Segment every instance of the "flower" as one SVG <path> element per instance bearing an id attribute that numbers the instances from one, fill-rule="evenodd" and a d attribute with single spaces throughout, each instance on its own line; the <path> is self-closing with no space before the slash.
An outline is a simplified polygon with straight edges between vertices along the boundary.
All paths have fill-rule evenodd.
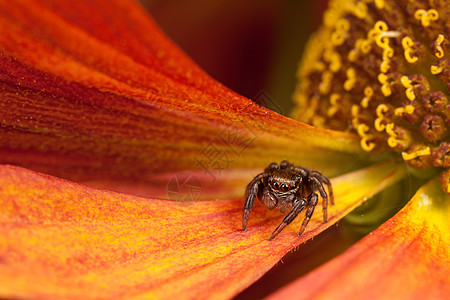
<path id="1" fill-rule="evenodd" d="M 358 136 L 351 133 L 313 127 L 273 113 L 232 92 L 205 74 L 166 38 L 143 10 L 134 2 L 121 0 L 88 2 L 34 1 L 0 2 L 0 160 L 0 295 L 6 298 L 21 297 L 34 298 L 169 298 L 229 298 L 247 287 L 278 262 L 283 255 L 332 225 L 368 198 L 405 177 L 406 169 L 383 156 L 373 155 L 361 149 Z M 297 237 L 295 226 L 289 226 L 273 242 L 266 239 L 280 220 L 280 215 L 255 205 L 246 233 L 240 230 L 243 188 L 250 178 L 270 161 L 283 158 L 299 161 L 305 166 L 325 170 L 335 189 L 336 205 L 329 209 L 329 222 L 325 225 L 318 215 L 313 217 L 304 235 Z M 432 260 L 434 273 L 416 273 L 424 282 L 438 283 L 441 292 L 448 288 L 448 270 L 436 267 L 444 264 L 448 253 L 448 198 L 433 180 L 422 188 L 410 204 L 386 226 L 390 229 L 412 225 L 413 232 L 427 232 L 422 236 L 424 247 L 418 247 L 414 261 L 419 267 Z M 191 201 L 155 199 L 165 191 L 169 182 L 175 182 L 174 189 L 189 187 L 193 192 Z M 385 240 L 418 237 L 407 232 L 393 230 L 392 238 L 376 232 L 381 254 L 398 249 L 397 244 L 387 244 Z M 200 182 L 202 195 L 196 194 Z"/>
<path id="2" fill-rule="evenodd" d="M 360 298 L 383 299 L 391 297 L 401 299 L 445 297 L 448 293 L 450 267 L 444 262 L 449 255 L 450 224 L 447 220 L 450 206 L 450 146 L 449 142 L 450 106 L 448 99 L 448 90 L 450 86 L 448 18 L 449 8 L 447 1 L 341 1 L 335 0 L 330 2 L 322 27 L 311 40 L 298 73 L 300 83 L 295 94 L 297 107 L 293 117 L 316 126 L 357 133 L 360 138 L 361 149 L 374 154 L 385 153 L 400 158 L 409 166 L 410 174 L 431 181 L 421 187 L 405 207 L 396 215 L 340 256 L 274 294 L 273 298 L 294 298 L 309 299 L 316 297 L 337 299 Z M 304 291 L 299 297 L 298 290 Z"/>
<path id="3" fill-rule="evenodd" d="M 440 168 L 442 189 L 450 195 L 450 146 L 449 142 L 450 104 L 447 97 L 450 86 L 450 73 L 448 57 L 448 27 L 447 18 L 448 8 L 446 4 L 433 1 L 411 1 L 409 3 L 385 1 L 331 1 L 330 6 L 324 17 L 324 24 L 310 44 L 304 59 L 309 62 L 303 64 L 299 72 L 299 85 L 296 93 L 297 109 L 294 116 L 300 120 L 321 127 L 354 132 L 360 136 L 361 147 L 366 151 L 375 153 L 386 152 L 400 152 L 404 161 L 413 168 L 420 169 Z"/>

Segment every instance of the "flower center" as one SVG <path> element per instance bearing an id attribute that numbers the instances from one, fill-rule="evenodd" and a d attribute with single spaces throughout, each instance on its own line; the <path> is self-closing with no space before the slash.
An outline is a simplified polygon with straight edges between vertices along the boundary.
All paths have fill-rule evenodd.
<path id="1" fill-rule="evenodd" d="M 421 169 L 436 167 L 442 168 L 441 182 L 444 190 L 450 194 L 450 104 L 449 100 L 450 78 L 450 61 L 448 11 L 446 1 L 430 0 L 415 1 L 353 0 L 343 1 L 331 0 L 327 11 L 324 16 L 324 24 L 310 42 L 298 73 L 299 83 L 295 96 L 297 105 L 293 118 L 325 128 L 353 131 L 359 135 L 361 147 L 365 150 L 376 153 L 390 151 L 397 152 L 410 166 Z"/>

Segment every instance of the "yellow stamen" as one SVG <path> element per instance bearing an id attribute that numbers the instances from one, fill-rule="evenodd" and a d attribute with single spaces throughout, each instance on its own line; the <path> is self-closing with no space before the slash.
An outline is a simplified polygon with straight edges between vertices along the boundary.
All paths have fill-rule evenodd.
<path id="1" fill-rule="evenodd" d="M 384 48 L 382 49 L 389 47 L 389 41 L 388 37 L 384 36 L 380 34 L 375 39 L 376 44 L 381 48 Z"/>
<path id="2" fill-rule="evenodd" d="M 348 68 L 346 74 L 348 79 L 344 82 L 344 88 L 346 91 L 350 91 L 354 86 L 356 81 L 356 73 L 354 69 L 352 68 Z"/>
<path id="3" fill-rule="evenodd" d="M 412 101 L 416 98 L 415 94 L 413 90 L 413 86 L 412 86 L 411 82 L 407 76 L 402 76 L 400 80 L 402 84 L 406 89 L 405 93 L 408 99 Z"/>
<path id="4" fill-rule="evenodd" d="M 388 107 L 384 104 L 379 104 L 376 110 L 376 113 L 378 117 L 375 119 L 374 124 L 375 129 L 380 132 L 384 130 L 386 126 L 382 123 L 385 119 L 385 115 L 384 114 L 388 111 Z"/>
<path id="5" fill-rule="evenodd" d="M 412 86 L 411 88 L 406 89 L 405 93 L 408 99 L 412 101 L 413 100 L 416 98 L 414 91 L 412 90 Z"/>
<path id="6" fill-rule="evenodd" d="M 309 104 L 307 108 L 303 113 L 304 118 L 309 121 L 313 119 L 316 114 L 316 111 L 318 104 L 319 99 L 317 97 L 313 97 L 312 99 L 311 97 Z"/>
<path id="7" fill-rule="evenodd" d="M 443 45 L 442 44 L 444 40 L 444 35 L 440 34 L 439 34 L 435 41 L 435 45 L 436 49 L 435 56 L 439 59 L 443 57 L 444 57 L 444 51 L 441 45 Z"/>
<path id="8" fill-rule="evenodd" d="M 378 152 L 390 152 L 398 157 L 402 155 L 406 158 L 405 163 L 412 167 L 422 169 L 437 168 L 446 174 L 439 179 L 443 189 L 448 190 L 447 183 L 450 179 L 449 132 L 450 132 L 448 107 L 450 103 L 448 88 L 450 83 L 449 56 L 449 35 L 446 16 L 447 1 L 436 0 L 422 1 L 350 0 L 330 0 L 328 9 L 324 16 L 324 24 L 313 39 L 299 73 L 300 80 L 297 86 L 302 86 L 302 82 L 307 82 L 304 89 L 297 88 L 304 98 L 295 97 L 300 107 L 298 115 L 300 120 L 312 123 L 323 123 L 325 128 L 354 132 L 359 138 L 361 146 L 365 151 Z M 315 97 L 319 98 L 315 110 L 310 110 L 308 101 Z M 431 154 L 416 151 L 429 147 Z M 323 69 L 313 69 L 316 63 L 320 63 Z M 309 113 L 309 118 L 305 118 L 305 110 Z M 420 158 L 424 154 L 429 154 Z"/>
<path id="9" fill-rule="evenodd" d="M 375 143 L 371 142 L 368 143 L 368 137 L 363 137 L 360 141 L 360 145 L 365 151 L 369 152 L 375 148 Z"/>
<path id="10" fill-rule="evenodd" d="M 397 139 L 393 137 L 389 137 L 387 141 L 388 145 L 392 148 L 394 148 L 398 145 L 398 141 Z"/>
<path id="11" fill-rule="evenodd" d="M 391 95 L 392 93 L 391 89 L 389 85 L 384 84 L 383 86 L 382 84 L 381 90 L 384 96 L 387 97 Z"/>
<path id="12" fill-rule="evenodd" d="M 385 128 L 386 132 L 389 136 L 387 142 L 390 147 L 393 148 L 399 147 L 404 149 L 404 148 L 408 147 L 411 141 L 411 139 L 408 132 L 401 128 L 397 128 L 396 130 L 400 130 L 401 132 L 400 131 L 401 136 L 399 138 L 399 134 L 394 130 L 395 123 L 388 123 Z"/>
<path id="13" fill-rule="evenodd" d="M 332 33 L 331 38 L 331 44 L 335 46 L 337 46 L 342 45 L 347 38 L 348 37 L 348 33 L 347 33 L 350 28 L 350 22 L 347 20 L 342 18 L 337 22 L 335 28 L 337 29 Z"/>
<path id="14" fill-rule="evenodd" d="M 344 42 L 346 38 L 342 31 L 337 31 L 333 33 L 331 37 L 331 41 L 332 45 L 338 46 L 344 43 Z"/>
<path id="15" fill-rule="evenodd" d="M 388 110 L 388 108 L 386 104 L 381 104 L 377 106 L 376 113 L 378 117 L 384 117 L 384 115 Z"/>
<path id="16" fill-rule="evenodd" d="M 329 68 L 332 72 L 337 72 L 340 68 L 341 67 L 340 56 L 337 52 L 329 50 L 328 50 L 324 52 L 324 59 L 330 63 Z"/>
<path id="17" fill-rule="evenodd" d="M 390 67 L 390 62 L 391 62 L 390 58 L 392 58 L 394 54 L 394 50 L 389 46 L 387 46 L 384 48 L 383 55 L 383 60 L 381 64 L 380 65 L 380 71 L 383 73 L 387 73 L 389 70 L 391 66 Z"/>
<path id="18" fill-rule="evenodd" d="M 331 105 L 328 110 L 327 113 L 327 115 L 331 117 L 332 116 L 339 110 L 338 104 L 338 100 L 342 97 L 339 94 L 335 93 L 333 93 L 330 97 L 330 101 Z"/>
<path id="19" fill-rule="evenodd" d="M 433 75 L 437 75 L 441 73 L 442 73 L 443 69 L 443 67 L 439 65 L 438 66 L 434 65 L 431 65 L 430 70 L 430 71 Z"/>
<path id="20" fill-rule="evenodd" d="M 375 38 L 379 35 L 379 31 L 377 31 L 377 30 L 373 28 L 374 29 L 369 30 L 367 36 L 369 41 L 370 40 L 371 42 L 375 41 Z"/>
<path id="21" fill-rule="evenodd" d="M 414 16 L 416 19 L 421 21 L 422 26 L 427 27 L 430 25 L 431 21 L 435 21 L 439 19 L 439 15 L 437 11 L 434 9 L 430 9 L 427 11 L 426 11 L 423 9 L 419 9 L 415 12 Z"/>
<path id="22" fill-rule="evenodd" d="M 358 18 L 362 19 L 366 18 L 367 14 L 367 5 L 365 3 L 361 2 L 360 2 L 358 3 L 357 3 L 353 10 L 353 12 Z"/>
<path id="23" fill-rule="evenodd" d="M 362 137 L 366 136 L 366 132 L 370 131 L 369 130 L 369 128 L 366 124 L 362 123 L 363 124 L 359 124 L 358 128 L 357 126 L 357 131 L 360 137 Z"/>
<path id="24" fill-rule="evenodd" d="M 384 47 L 383 56 L 383 57 L 387 57 L 392 58 L 394 54 L 394 50 L 390 47 L 386 47 L 385 49 Z"/>
<path id="25" fill-rule="evenodd" d="M 359 50 L 364 54 L 366 54 L 370 52 L 372 45 L 371 47 L 371 43 L 370 40 L 362 40 L 360 43 Z"/>
<path id="26" fill-rule="evenodd" d="M 366 3 L 369 3 L 374 2 L 376 7 L 381 10 L 382 9 L 383 9 L 385 4 L 384 0 L 365 0 Z"/>
<path id="27" fill-rule="evenodd" d="M 358 118 L 359 114 L 359 110 L 361 108 L 357 105 L 355 104 L 353 104 L 351 108 L 352 122 L 353 127 L 356 128 L 359 126 Z"/>
<path id="28" fill-rule="evenodd" d="M 414 112 L 415 108 L 411 105 L 407 105 L 404 107 L 399 107 L 394 110 L 394 114 L 397 116 L 401 116 L 405 113 L 406 113 L 410 115 Z"/>
<path id="29" fill-rule="evenodd" d="M 375 41 L 378 46 L 384 49 L 388 47 L 389 47 L 389 37 L 395 37 L 400 33 L 393 31 L 388 31 L 387 32 L 388 28 L 387 24 L 383 21 L 377 21 L 374 26 L 368 33 L 368 38 L 373 41 Z"/>
<path id="30" fill-rule="evenodd" d="M 431 155 L 431 151 L 429 147 L 426 147 L 426 148 L 419 150 L 417 150 L 411 153 L 402 152 L 402 157 L 405 161 L 413 159 L 418 157 L 423 156 Z"/>
<path id="31" fill-rule="evenodd" d="M 411 49 L 414 45 L 414 43 L 410 37 L 407 36 L 403 38 L 401 43 L 403 48 L 405 49 L 403 50 Z"/>
<path id="32" fill-rule="evenodd" d="M 348 31 L 350 28 L 350 22 L 346 19 L 341 18 L 343 19 L 338 20 L 336 24 L 336 29 L 337 29 L 348 32 Z"/>
<path id="33" fill-rule="evenodd" d="M 411 87 L 411 83 L 408 77 L 406 76 L 402 76 L 400 79 L 400 80 L 402 84 L 405 88 L 409 88 Z"/>
<path id="34" fill-rule="evenodd" d="M 369 102 L 373 94 L 373 89 L 369 86 L 367 86 L 364 91 L 365 96 L 361 101 L 361 106 L 365 108 L 367 108 L 369 106 Z"/>
<path id="35" fill-rule="evenodd" d="M 357 60 L 358 56 L 358 51 L 357 49 L 353 49 L 349 52 L 347 57 L 349 61 L 354 62 Z"/>
<path id="36" fill-rule="evenodd" d="M 397 134 L 393 131 L 394 125 L 394 123 L 390 123 L 386 125 L 386 132 L 389 136 L 393 137 L 397 137 Z"/>
<path id="37" fill-rule="evenodd" d="M 369 152 L 370 151 L 374 149 L 376 143 L 370 142 L 367 141 L 373 138 L 373 135 L 369 135 L 366 133 L 370 130 L 369 126 L 363 123 L 357 126 L 357 132 L 361 138 L 360 143 L 361 146 L 364 150 Z"/>
<path id="38" fill-rule="evenodd" d="M 404 56 L 407 62 L 410 63 L 414 63 L 418 61 L 418 57 L 417 56 L 413 56 L 412 50 L 410 49 L 404 51 Z"/>
<path id="39" fill-rule="evenodd" d="M 374 126 L 377 131 L 381 132 L 385 129 L 385 125 L 381 123 L 384 119 L 380 118 L 376 118 L 374 122 Z"/>
<path id="40" fill-rule="evenodd" d="M 407 36 L 403 38 L 401 43 L 404 50 L 404 56 L 408 63 L 413 63 L 417 61 L 418 61 L 418 57 L 414 56 L 413 52 L 414 52 L 413 46 L 414 48 L 415 44 L 410 37 Z"/>
<path id="41" fill-rule="evenodd" d="M 330 84 L 333 78 L 333 73 L 329 71 L 326 71 L 322 73 L 322 80 L 320 84 L 319 85 L 319 90 L 321 94 L 328 94 L 330 88 Z"/>
<path id="42" fill-rule="evenodd" d="M 383 57 L 383 60 L 381 64 L 380 65 L 380 72 L 385 73 L 387 73 L 389 70 L 391 66 L 390 65 L 390 59 L 386 57 Z"/>
<path id="43" fill-rule="evenodd" d="M 383 21 L 377 21 L 374 26 L 374 29 L 378 31 L 378 32 L 387 31 L 388 29 L 388 28 L 387 24 Z"/>
<path id="44" fill-rule="evenodd" d="M 352 105 L 351 109 L 351 113 L 354 118 L 357 118 L 359 113 L 359 106 L 355 104 L 353 105 Z"/>
<path id="45" fill-rule="evenodd" d="M 325 118 L 320 116 L 315 116 L 312 120 L 312 124 L 317 127 L 322 127 L 325 121 Z"/>
<path id="46" fill-rule="evenodd" d="M 375 0 L 375 4 L 378 9 L 383 9 L 385 4 L 384 0 Z"/>
<path id="47" fill-rule="evenodd" d="M 378 79 L 381 84 L 382 84 L 381 89 L 382 92 L 385 97 L 386 97 L 390 96 L 392 92 L 388 81 L 388 77 L 386 74 L 382 73 L 381 72 L 378 76 Z"/>

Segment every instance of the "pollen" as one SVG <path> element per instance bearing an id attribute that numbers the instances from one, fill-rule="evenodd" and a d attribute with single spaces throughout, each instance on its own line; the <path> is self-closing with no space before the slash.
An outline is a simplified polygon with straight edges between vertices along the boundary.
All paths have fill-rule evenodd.
<path id="1" fill-rule="evenodd" d="M 304 122 L 318 125 L 335 130 L 352 131 L 360 138 L 360 145 L 366 151 L 374 153 L 389 153 L 402 159 L 412 167 L 420 169 L 435 168 L 441 170 L 441 182 L 444 190 L 448 189 L 450 174 L 450 104 L 448 98 L 450 87 L 450 43 L 448 25 L 448 6 L 445 2 L 433 0 L 399 1 L 375 0 L 330 0 L 328 9 L 324 16 L 324 23 L 307 48 L 304 61 L 299 70 L 299 84 L 294 97 L 297 103 L 294 117 Z M 320 63 L 321 69 L 315 68 Z"/>

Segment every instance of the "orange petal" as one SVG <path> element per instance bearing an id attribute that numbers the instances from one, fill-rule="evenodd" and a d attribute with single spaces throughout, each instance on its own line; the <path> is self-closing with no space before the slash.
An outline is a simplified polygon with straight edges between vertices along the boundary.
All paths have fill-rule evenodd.
<path id="1" fill-rule="evenodd" d="M 340 256 L 272 295 L 269 299 L 386 299 L 446 299 L 450 293 L 450 266 L 449 262 L 450 254 L 450 197 L 443 192 L 437 180 L 433 180 L 418 191 L 408 204 L 394 217 L 355 245 Z"/>
<path id="2" fill-rule="evenodd" d="M 108 1 L 68 1 L 18 0 L 14 1 L 0 1 L 0 162 L 19 165 L 73 180 L 84 181 L 110 180 L 149 183 L 155 172 L 175 172 L 181 170 L 200 170 L 218 177 L 223 169 L 264 167 L 270 162 L 287 158 L 299 164 L 321 170 L 329 177 L 347 169 L 355 169 L 366 161 L 355 136 L 345 133 L 316 129 L 269 111 L 236 94 L 212 79 L 200 69 L 164 36 L 142 8 L 133 1 L 116 0 Z M 342 161 L 350 162 L 343 167 Z"/>
<path id="3" fill-rule="evenodd" d="M 365 169 L 333 180 L 337 203 L 330 211 L 330 222 L 326 225 L 320 220 L 321 214 L 316 214 L 302 237 L 296 236 L 302 220 L 296 220 L 272 241 L 268 241 L 271 232 L 282 219 L 281 214 L 268 210 L 258 202 L 251 212 L 249 226 L 246 232 L 241 231 L 242 198 L 217 201 L 203 201 L 185 202 L 142 198 L 87 187 L 13 166 L 0 165 L 0 297 L 13 298 L 121 298 L 125 297 L 166 298 L 188 298 L 231 297 L 251 284 L 274 265 L 289 251 L 337 221 L 343 213 L 372 194 L 397 180 L 404 172 L 386 164 Z M 351 188 L 349 180 L 353 180 Z"/>

